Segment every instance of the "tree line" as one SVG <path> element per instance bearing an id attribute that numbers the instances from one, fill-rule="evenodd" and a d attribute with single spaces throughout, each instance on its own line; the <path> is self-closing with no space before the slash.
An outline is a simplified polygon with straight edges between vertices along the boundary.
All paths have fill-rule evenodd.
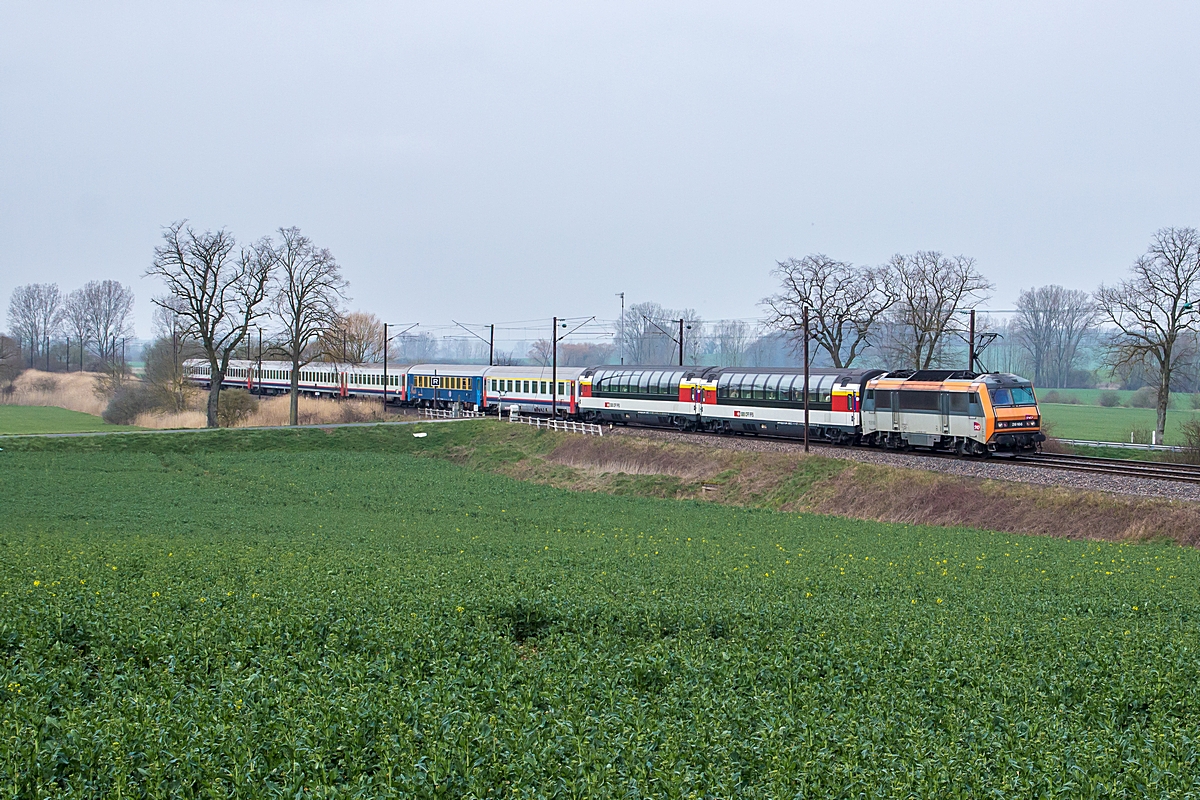
<path id="1" fill-rule="evenodd" d="M 1079 376 L 1081 360 L 1094 353 L 1111 376 L 1156 386 L 1157 432 L 1163 434 L 1171 391 L 1184 379 L 1200 386 L 1200 333 L 1193 303 L 1200 278 L 1200 235 L 1192 228 L 1160 229 L 1124 279 L 1089 292 L 1053 284 L 1022 290 L 1008 322 L 977 314 L 975 341 L 967 347 L 968 314 L 989 300 L 994 287 L 971 257 L 931 251 L 898 254 L 879 266 L 858 265 L 819 253 L 777 262 L 773 272 L 780 289 L 761 301 L 767 317 L 759 324 L 742 320 L 704 321 L 693 309 L 671 309 L 652 302 L 633 304 L 619 317 L 610 342 L 558 342 L 559 364 L 569 366 L 614 362 L 635 364 L 678 363 L 724 365 L 777 364 L 801 350 L 803 309 L 809 309 L 809 334 L 817 365 L 924 369 L 984 367 L 991 357 L 984 346 L 999 334 L 1008 352 L 1018 352 L 1020 368 L 1041 388 L 1066 387 Z M 292 363 L 291 420 L 297 420 L 298 370 L 314 360 L 367 363 L 383 360 L 383 325 L 374 314 L 345 311 L 348 284 L 335 257 L 292 226 L 241 246 L 229 230 L 197 231 L 185 221 L 166 226 L 146 274 L 161 279 L 167 291 L 154 299 L 157 338 L 148 350 L 147 377 L 159 380 L 180 403 L 185 382 L 179 362 L 185 354 L 206 359 L 214 375 L 224 376 L 233 357 L 255 355 L 251 331 L 263 338 L 264 357 Z M 11 339 L 0 337 L 0 369 L 19 362 L 76 363 L 123 372 L 117 357 L 121 341 L 132 334 L 133 291 L 114 280 L 94 281 L 64 295 L 55 284 L 32 284 L 15 289 L 7 311 Z M 404 332 L 391 339 L 391 359 L 402 362 L 493 359 L 493 363 L 551 363 L 553 348 L 548 339 L 535 340 L 524 355 L 489 349 L 464 337 L 448 346 L 428 332 Z M 205 411 L 209 425 L 216 425 L 221 381 L 214 380 Z M 967 350 L 984 350 L 976 364 L 967 365 Z"/>
<path id="2" fill-rule="evenodd" d="M 786 335 L 795 344 L 803 340 L 802 312 L 810 309 L 809 338 L 833 367 L 869 366 L 868 352 L 892 368 L 971 367 L 961 353 L 975 349 L 994 333 L 983 316 L 976 340 L 965 348 L 966 314 L 988 300 L 993 287 L 969 257 L 925 251 L 896 256 L 880 267 L 860 266 L 819 254 L 779 262 L 773 273 L 780 281 L 780 291 L 764 300 L 770 326 Z M 1195 301 L 1200 302 L 1200 236 L 1194 228 L 1171 228 L 1157 230 L 1145 252 L 1134 261 L 1124 279 L 1089 292 L 1053 284 L 1021 291 L 1008 328 L 1017 346 L 1025 352 L 1035 385 L 1063 387 L 1075 370 L 1085 338 L 1096 334 L 1102 364 L 1116 375 L 1137 374 L 1156 388 L 1157 434 L 1161 442 L 1176 374 L 1184 370 L 1196 371 L 1200 353 Z"/>

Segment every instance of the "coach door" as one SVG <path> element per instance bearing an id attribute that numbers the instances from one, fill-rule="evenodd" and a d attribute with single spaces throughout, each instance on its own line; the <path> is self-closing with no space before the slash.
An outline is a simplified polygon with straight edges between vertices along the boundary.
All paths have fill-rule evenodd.
<path id="1" fill-rule="evenodd" d="M 901 427 L 900 400 L 900 390 L 893 390 L 889 392 L 891 405 L 892 427 L 892 431 L 899 431 Z"/>
<path id="2" fill-rule="evenodd" d="M 942 434 L 949 434 L 950 430 L 950 394 L 946 392 L 939 392 L 939 414 Z"/>

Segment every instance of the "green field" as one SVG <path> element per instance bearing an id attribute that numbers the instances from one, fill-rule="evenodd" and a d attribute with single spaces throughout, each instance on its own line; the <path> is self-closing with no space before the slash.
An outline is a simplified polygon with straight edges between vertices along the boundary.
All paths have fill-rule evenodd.
<path id="1" fill-rule="evenodd" d="M 1097 406 L 1039 403 L 1043 419 L 1052 426 L 1052 435 L 1059 438 L 1119 442 L 1130 442 L 1130 431 L 1138 430 L 1145 432 L 1155 429 L 1156 423 L 1156 411 L 1152 409 L 1114 407 L 1109 409 Z M 1185 421 L 1196 419 L 1198 412 L 1181 410 L 1169 410 L 1164 444 L 1183 444 L 1183 438 L 1180 427 Z"/>
<path id="2" fill-rule="evenodd" d="M 129 426 L 116 426 L 105 423 L 100 417 L 55 407 L 0 405 L 0 434 L 31 434 L 134 430 Z"/>
<path id="3" fill-rule="evenodd" d="M 443 460 L 484 428 L 466 423 L 428 427 L 429 438 L 414 439 L 409 428 L 246 432 L 17 442 L 0 453 L 0 788 L 4 796 L 838 797 L 1193 796 L 1200 791 L 1200 626 L 1200 552 L 1164 545 L 1125 546 L 863 522 L 687 502 L 559 491 L 468 469 Z M 482 456 L 494 463 L 520 457 L 499 443 Z"/>

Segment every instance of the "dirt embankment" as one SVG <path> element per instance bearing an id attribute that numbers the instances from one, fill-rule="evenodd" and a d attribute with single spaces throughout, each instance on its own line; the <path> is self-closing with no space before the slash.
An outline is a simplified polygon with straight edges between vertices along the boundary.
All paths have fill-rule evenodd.
<path id="1" fill-rule="evenodd" d="M 494 461 L 459 451 L 455 457 L 515 477 L 576 490 L 700 500 L 881 521 L 969 527 L 1008 532 L 1115 541 L 1168 540 L 1193 547 L 1200 543 L 1200 504 L 1112 495 L 1100 492 L 1029 485 L 1005 481 L 970 478 L 800 454 L 743 452 L 617 436 L 601 438 L 562 436 L 554 447 L 522 447 L 521 435 L 508 442 L 509 457 Z M 512 447 L 523 450 L 515 459 Z"/>

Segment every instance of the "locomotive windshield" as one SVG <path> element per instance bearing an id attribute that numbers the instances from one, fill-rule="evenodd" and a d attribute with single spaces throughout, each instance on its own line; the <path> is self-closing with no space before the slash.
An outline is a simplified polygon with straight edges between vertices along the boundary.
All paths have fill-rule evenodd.
<path id="1" fill-rule="evenodd" d="M 1005 407 L 1035 405 L 1035 400 L 1032 386 L 1017 386 L 1009 388 L 995 388 L 990 391 L 992 406 L 997 407 Z"/>

